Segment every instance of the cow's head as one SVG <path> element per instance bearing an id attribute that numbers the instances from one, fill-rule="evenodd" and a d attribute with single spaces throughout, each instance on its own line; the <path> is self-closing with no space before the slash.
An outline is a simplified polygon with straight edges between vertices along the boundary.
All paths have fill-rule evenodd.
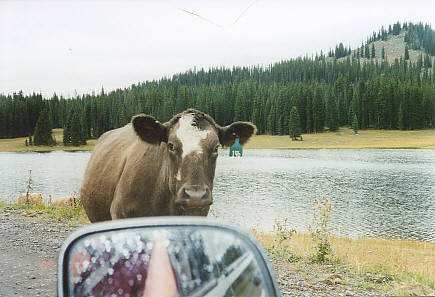
<path id="1" fill-rule="evenodd" d="M 191 215 L 206 215 L 210 206 L 213 202 L 212 191 L 219 146 L 231 146 L 234 142 L 236 137 L 240 138 L 240 144 L 246 143 L 252 135 L 256 133 L 256 127 L 250 122 L 236 122 L 224 127 L 217 125 L 213 119 L 208 115 L 193 109 L 189 109 L 175 116 L 169 121 L 163 124 L 156 121 L 153 117 L 146 115 L 138 115 L 132 118 L 133 127 L 142 140 L 149 143 L 163 146 L 164 155 L 167 171 L 166 176 L 172 200 L 178 210 L 177 213 Z"/>

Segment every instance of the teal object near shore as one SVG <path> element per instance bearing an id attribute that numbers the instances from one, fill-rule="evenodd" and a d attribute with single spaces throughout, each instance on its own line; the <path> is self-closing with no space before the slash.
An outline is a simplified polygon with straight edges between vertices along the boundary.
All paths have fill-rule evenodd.
<path id="1" fill-rule="evenodd" d="M 238 136 L 235 140 L 235 143 L 230 147 L 229 156 L 232 157 L 242 157 L 243 153 L 243 149 L 242 146 L 239 141 L 239 137 Z"/>

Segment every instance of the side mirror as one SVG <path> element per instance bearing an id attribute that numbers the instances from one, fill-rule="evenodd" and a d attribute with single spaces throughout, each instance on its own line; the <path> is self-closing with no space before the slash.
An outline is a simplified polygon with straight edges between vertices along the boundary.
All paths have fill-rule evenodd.
<path id="1" fill-rule="evenodd" d="M 58 263 L 58 296 L 80 297 L 85 296 L 123 296 L 127 297 L 160 296 L 280 296 L 279 289 L 269 264 L 261 247 L 253 237 L 231 226 L 215 222 L 205 218 L 181 217 L 156 217 L 119 220 L 94 224 L 81 228 L 68 237 L 60 251 Z"/>

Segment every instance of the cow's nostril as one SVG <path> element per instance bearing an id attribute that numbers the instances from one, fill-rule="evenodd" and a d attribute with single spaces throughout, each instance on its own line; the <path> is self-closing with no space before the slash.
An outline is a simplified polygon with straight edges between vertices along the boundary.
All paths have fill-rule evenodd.
<path id="1" fill-rule="evenodd" d="M 207 191 L 204 189 L 184 189 L 185 196 L 187 196 L 186 198 L 200 199 L 204 197 L 206 195 Z"/>
<path id="2" fill-rule="evenodd" d="M 212 195 L 209 186 L 190 185 L 186 185 L 179 191 L 174 203 L 190 208 L 198 207 L 202 207 L 210 205 L 213 203 L 212 199 Z"/>

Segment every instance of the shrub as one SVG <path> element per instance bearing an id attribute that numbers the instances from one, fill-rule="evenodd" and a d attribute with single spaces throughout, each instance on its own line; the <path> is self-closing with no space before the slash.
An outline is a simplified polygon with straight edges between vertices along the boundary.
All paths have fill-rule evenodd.
<path id="1" fill-rule="evenodd" d="M 331 231 L 328 226 L 332 209 L 332 207 L 329 201 L 325 196 L 321 200 L 315 199 L 314 202 L 316 205 L 316 209 L 313 215 L 312 224 L 308 227 L 311 237 L 315 244 L 316 253 L 313 257 L 314 261 L 319 263 L 323 263 L 327 261 L 328 257 L 331 253 L 331 245 L 330 241 L 331 237 Z"/>

